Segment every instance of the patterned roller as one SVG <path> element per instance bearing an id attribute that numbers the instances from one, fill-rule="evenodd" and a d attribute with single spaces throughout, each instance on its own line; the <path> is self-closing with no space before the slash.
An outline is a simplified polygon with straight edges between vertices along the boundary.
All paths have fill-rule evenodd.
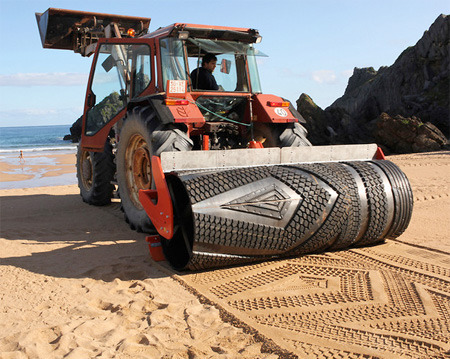
<path id="1" fill-rule="evenodd" d="M 333 162 L 252 167 L 210 172 L 200 172 L 181 175 L 167 174 L 166 179 L 169 186 L 174 207 L 175 226 L 173 239 L 168 240 L 161 237 L 164 255 L 174 268 L 195 270 L 276 258 L 347 248 L 353 246 L 366 246 L 381 242 L 388 238 L 395 238 L 404 232 L 410 221 L 413 205 L 412 191 L 409 182 L 403 172 L 392 162 L 383 160 L 373 161 Z"/>

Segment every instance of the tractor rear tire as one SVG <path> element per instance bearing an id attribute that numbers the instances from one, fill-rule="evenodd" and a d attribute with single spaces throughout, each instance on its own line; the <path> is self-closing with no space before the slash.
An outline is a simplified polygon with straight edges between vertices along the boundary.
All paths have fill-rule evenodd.
<path id="1" fill-rule="evenodd" d="M 309 146 L 313 146 L 307 138 L 307 130 L 299 123 L 294 123 L 288 125 L 280 135 L 279 134 L 280 147 L 294 147 Z"/>
<path id="2" fill-rule="evenodd" d="M 155 231 L 149 218 L 139 200 L 139 190 L 155 188 L 153 181 L 151 169 L 151 156 L 159 156 L 161 152 L 170 151 L 188 151 L 192 149 L 193 143 L 186 133 L 172 124 L 162 124 L 151 107 L 142 107 L 138 106 L 129 111 L 122 127 L 116 156 L 118 189 L 121 200 L 121 205 L 125 218 L 131 229 L 141 232 L 150 233 Z"/>
<path id="3" fill-rule="evenodd" d="M 263 145 L 265 148 L 270 147 L 291 147 L 312 146 L 312 145 L 307 138 L 307 131 L 300 123 L 280 124 L 254 123 L 254 136 L 257 141 L 263 139 Z"/>
<path id="4" fill-rule="evenodd" d="M 114 188 L 113 182 L 115 171 L 114 156 L 112 152 L 112 146 L 108 141 L 105 145 L 103 152 L 96 152 L 86 151 L 81 148 L 81 146 L 78 146 L 77 157 L 77 174 L 78 184 L 83 201 L 91 205 L 100 206 L 110 204 Z"/>

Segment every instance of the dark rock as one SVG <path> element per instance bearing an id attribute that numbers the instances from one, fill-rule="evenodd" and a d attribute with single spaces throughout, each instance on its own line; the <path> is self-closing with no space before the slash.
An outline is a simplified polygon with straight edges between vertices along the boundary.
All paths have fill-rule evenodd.
<path id="1" fill-rule="evenodd" d="M 375 135 L 377 143 L 383 146 L 387 153 L 399 153 L 424 152 L 440 150 L 447 144 L 447 140 L 440 130 L 435 126 L 428 122 L 424 124 L 420 119 L 416 117 L 406 118 L 399 115 L 392 117 L 383 112 L 376 120 L 376 128 Z"/>
<path id="2" fill-rule="evenodd" d="M 82 127 L 82 116 L 81 116 L 73 123 L 70 129 L 70 136 L 69 134 L 64 136 L 63 140 L 68 141 L 70 141 L 74 143 L 78 143 L 81 139 Z"/>
<path id="3" fill-rule="evenodd" d="M 432 124 L 448 138 L 450 134 L 450 16 L 440 15 L 415 45 L 403 51 L 392 66 L 382 67 L 377 71 L 370 67 L 360 69 L 356 67 L 346 89 L 344 95 L 315 117 L 312 111 L 309 122 L 314 123 L 309 132 L 311 138 L 319 137 L 322 143 L 361 143 L 373 141 L 377 130 L 377 119 L 383 112 L 402 116 L 406 118 L 418 117 L 424 122 Z M 305 102 L 298 99 L 297 103 L 299 112 L 305 111 L 300 106 L 306 106 Z M 332 138 L 327 129 L 330 125 L 336 135 Z M 403 151 L 410 147 L 403 144 L 398 146 Z M 415 145 L 415 151 L 419 148 Z"/>
<path id="4" fill-rule="evenodd" d="M 419 117 L 434 124 L 449 136 L 450 106 L 449 88 L 450 84 L 450 16 L 440 15 L 414 47 L 407 48 L 398 58 L 392 66 L 382 68 L 377 72 L 373 68 L 355 69 L 353 76 L 349 79 L 349 83 L 344 96 L 334 102 L 330 107 L 336 107 L 344 109 L 352 118 L 362 118 L 366 122 L 372 120 L 383 112 L 398 114 L 406 117 L 415 116 Z"/>
<path id="5" fill-rule="evenodd" d="M 420 136 L 424 136 L 434 141 L 441 146 L 445 146 L 448 142 L 447 140 L 441 131 L 435 126 L 429 122 L 426 123 L 422 125 L 424 126 L 420 126 L 418 130 L 418 135 Z"/>
<path id="6" fill-rule="evenodd" d="M 319 145 L 326 144 L 328 141 L 330 136 L 324 133 L 321 129 L 326 127 L 326 123 L 324 111 L 318 106 L 314 102 L 309 96 L 305 94 L 301 94 L 300 98 L 297 101 L 297 107 L 300 113 L 305 120 L 306 121 L 305 126 L 309 133 L 308 138 L 313 145 Z"/>
<path id="7" fill-rule="evenodd" d="M 352 77 L 350 78 L 346 89 L 344 94 L 348 94 L 359 88 L 362 85 L 371 80 L 377 75 L 377 71 L 375 71 L 373 67 L 360 69 L 355 67 L 354 70 Z"/>

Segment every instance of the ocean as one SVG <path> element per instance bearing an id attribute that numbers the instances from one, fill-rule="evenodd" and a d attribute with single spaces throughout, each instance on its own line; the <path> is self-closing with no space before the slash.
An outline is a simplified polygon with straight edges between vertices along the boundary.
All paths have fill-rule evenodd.
<path id="1" fill-rule="evenodd" d="M 24 153 L 28 152 L 47 151 L 59 151 L 76 150 L 77 145 L 69 141 L 64 141 L 63 138 L 65 135 L 70 134 L 70 129 L 71 125 L 53 125 L 49 126 L 34 126 L 12 127 L 0 127 L 0 153 L 18 153 L 21 149 Z"/>

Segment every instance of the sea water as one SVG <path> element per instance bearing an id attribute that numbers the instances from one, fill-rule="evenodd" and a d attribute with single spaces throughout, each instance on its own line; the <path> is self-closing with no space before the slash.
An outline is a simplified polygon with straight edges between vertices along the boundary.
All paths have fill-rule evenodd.
<path id="1" fill-rule="evenodd" d="M 64 141 L 63 139 L 65 135 L 70 134 L 70 129 L 71 125 L 53 125 L 49 126 L 34 126 L 12 127 L 0 127 L 0 153 L 19 153 L 21 149 L 25 154 L 26 152 L 72 150 L 76 150 L 76 144 L 74 144 L 70 141 Z"/>

